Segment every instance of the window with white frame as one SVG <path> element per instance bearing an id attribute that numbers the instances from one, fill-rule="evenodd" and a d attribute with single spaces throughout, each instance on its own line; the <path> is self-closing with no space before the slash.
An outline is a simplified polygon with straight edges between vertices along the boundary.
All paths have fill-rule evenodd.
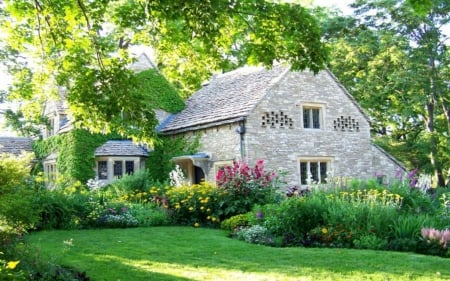
<path id="1" fill-rule="evenodd" d="M 304 104 L 302 107 L 302 111 L 303 117 L 302 119 L 303 123 L 303 128 L 308 129 L 323 129 L 324 126 L 323 121 L 323 105 L 317 104 Z"/>
<path id="2" fill-rule="evenodd" d="M 299 164 L 300 166 L 300 183 L 303 185 L 314 183 L 326 183 L 328 177 L 331 170 L 331 161 L 328 159 L 302 159 Z"/>

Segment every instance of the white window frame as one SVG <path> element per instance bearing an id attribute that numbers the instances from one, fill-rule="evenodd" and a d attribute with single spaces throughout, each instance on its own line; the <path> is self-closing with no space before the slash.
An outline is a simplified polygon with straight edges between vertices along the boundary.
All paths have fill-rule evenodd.
<path id="1" fill-rule="evenodd" d="M 325 104 L 323 103 L 302 103 L 301 106 L 301 128 L 305 130 L 324 130 L 325 128 Z M 319 111 L 319 128 L 314 128 L 313 124 L 313 120 L 312 111 L 311 112 L 310 119 L 310 123 L 307 128 L 306 126 L 305 128 L 304 119 L 304 114 L 305 110 L 310 110 L 313 109 L 318 109 Z"/>
<path id="2" fill-rule="evenodd" d="M 328 179 L 328 183 L 333 174 L 334 166 L 333 162 L 333 157 L 300 157 L 298 160 L 298 170 L 299 182 L 300 186 L 305 186 L 313 184 L 323 184 L 326 182 L 321 182 L 325 180 L 325 179 L 320 171 L 320 163 L 326 162 L 324 163 L 328 164 L 326 166 L 326 179 Z M 311 171 L 311 163 L 319 163 L 317 171 L 318 173 L 316 176 L 319 181 L 317 183 L 312 181 L 311 178 L 312 178 Z M 307 163 L 307 169 L 308 177 L 307 175 L 306 183 L 303 182 L 302 173 L 301 167 L 302 163 Z"/>

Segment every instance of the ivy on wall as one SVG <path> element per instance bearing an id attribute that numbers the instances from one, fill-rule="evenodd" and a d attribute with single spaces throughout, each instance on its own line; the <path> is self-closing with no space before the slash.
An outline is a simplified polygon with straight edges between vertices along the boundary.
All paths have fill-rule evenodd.
<path id="1" fill-rule="evenodd" d="M 185 103 L 176 90 L 157 70 L 153 69 L 149 69 L 138 73 L 137 72 L 136 76 L 138 83 L 138 91 L 146 93 L 150 102 L 149 106 L 153 108 L 157 108 L 173 113 L 180 111 L 185 108 Z"/>
<path id="2" fill-rule="evenodd" d="M 155 144 L 154 149 L 150 154 L 146 166 L 150 173 L 152 179 L 158 181 L 163 182 L 169 178 L 169 173 L 173 170 L 175 165 L 171 160 L 171 158 L 178 156 L 195 154 L 193 153 L 197 152 L 200 145 L 200 139 L 198 135 L 192 139 L 180 136 L 175 137 L 171 136 L 161 136 L 158 142 Z"/>
<path id="3" fill-rule="evenodd" d="M 55 150 L 58 154 L 57 163 L 57 169 L 59 174 L 74 180 L 78 180 L 84 183 L 89 179 L 95 177 L 94 165 L 95 167 L 94 155 L 95 149 L 105 143 L 108 139 L 112 139 L 114 135 L 93 134 L 85 130 L 79 129 L 74 129 L 71 131 L 64 134 L 53 136 L 47 139 L 34 142 L 33 147 L 36 156 L 40 163 L 42 170 L 42 161 Z"/>

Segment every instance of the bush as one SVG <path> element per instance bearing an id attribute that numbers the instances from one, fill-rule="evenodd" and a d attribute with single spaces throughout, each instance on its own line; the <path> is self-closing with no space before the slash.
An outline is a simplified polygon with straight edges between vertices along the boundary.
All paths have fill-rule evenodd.
<path id="1" fill-rule="evenodd" d="M 183 224 L 193 225 L 200 224 L 215 226 L 219 225 L 220 221 L 220 211 L 219 213 L 221 193 L 217 188 L 210 184 L 205 182 L 199 184 L 190 186 L 186 185 L 179 187 L 172 187 L 168 188 L 165 194 L 167 196 L 167 202 L 163 203 L 164 207 L 170 209 L 173 215 L 175 222 Z M 163 202 L 166 198 L 162 198 Z"/>
<path id="2" fill-rule="evenodd" d="M 148 190 L 151 185 L 151 180 L 149 172 L 146 170 L 140 170 L 131 175 L 125 175 L 121 178 L 113 182 L 113 183 L 107 188 L 118 196 L 119 196 L 133 192 L 144 192 Z"/>
<path id="3" fill-rule="evenodd" d="M 135 227 L 139 225 L 138 221 L 130 212 L 129 208 L 123 204 L 119 203 L 106 203 L 103 205 L 96 202 L 93 202 L 95 206 L 89 215 L 87 220 L 89 225 L 95 227 L 120 228 Z"/>
<path id="4" fill-rule="evenodd" d="M 236 237 L 240 240 L 242 240 L 248 243 L 259 244 L 267 245 L 271 245 L 274 243 L 272 238 L 269 232 L 265 227 L 259 225 L 255 225 L 253 226 L 240 228 L 236 233 Z"/>
<path id="5" fill-rule="evenodd" d="M 382 250 L 386 249 L 388 244 L 387 240 L 379 237 L 373 234 L 363 234 L 365 235 L 361 235 L 359 239 L 355 239 L 353 242 L 355 248 L 361 249 Z"/>
<path id="6" fill-rule="evenodd" d="M 24 154 L 18 157 L 7 154 L 0 154 L 0 229 L 16 229 L 20 231 L 32 228 L 37 222 L 39 218 L 37 205 L 34 199 L 34 190 L 29 187 L 32 180 L 29 175 L 31 167 L 32 154 Z"/>
<path id="7" fill-rule="evenodd" d="M 135 217 L 138 222 L 139 226 L 162 226 L 171 224 L 171 218 L 167 210 L 167 209 L 161 207 L 155 204 L 152 203 L 148 204 L 132 204 L 129 211 L 132 216 Z"/>
<path id="8" fill-rule="evenodd" d="M 432 228 L 423 228 L 421 231 L 421 238 L 418 244 L 417 251 L 420 253 L 445 257 L 450 257 L 450 229 L 443 230 L 439 230 Z"/>
<path id="9" fill-rule="evenodd" d="M 221 206 L 221 217 L 227 218 L 237 214 L 243 214 L 248 212 L 252 209 L 254 205 L 271 203 L 278 198 L 275 194 L 275 189 L 278 178 L 275 172 L 266 170 L 264 166 L 263 160 L 258 160 L 254 167 L 249 167 L 247 162 L 235 161 L 232 166 L 226 166 L 218 172 L 216 178 L 219 189 L 223 191 Z"/>
<path id="10" fill-rule="evenodd" d="M 83 228 L 86 223 L 86 219 L 91 210 L 90 200 L 97 197 L 92 195 L 79 193 L 67 194 L 59 190 L 47 190 L 43 189 L 36 193 L 36 199 L 40 207 L 40 220 L 38 226 L 39 229 L 72 229 Z"/>
<path id="11" fill-rule="evenodd" d="M 249 226 L 249 214 L 239 214 L 222 221 L 221 226 L 221 228 L 225 230 L 234 231 L 239 228 Z"/>

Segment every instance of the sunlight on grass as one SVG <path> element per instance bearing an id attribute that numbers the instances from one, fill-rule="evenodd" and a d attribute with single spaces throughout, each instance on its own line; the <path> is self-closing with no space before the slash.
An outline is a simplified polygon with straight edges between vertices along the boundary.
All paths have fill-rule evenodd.
<path id="1" fill-rule="evenodd" d="M 144 271 L 150 274 L 155 273 L 163 274 L 168 276 L 179 277 L 180 279 L 199 280 L 250 280 L 254 281 L 271 280 L 288 281 L 292 280 L 301 281 L 324 280 L 336 280 L 336 276 L 330 277 L 328 272 L 321 272 L 316 268 L 305 267 L 297 268 L 296 272 L 290 272 L 290 274 L 286 274 L 274 272 L 249 272 L 241 270 L 232 270 L 223 268 L 198 266 L 191 266 L 184 264 L 162 262 L 146 260 L 132 260 L 110 255 L 84 255 L 100 262 L 113 263 L 119 263 L 125 266 L 134 268 L 140 271 Z M 393 276 L 380 271 L 372 274 L 365 272 L 353 271 L 347 276 L 340 276 L 339 280 L 389 280 Z M 417 277 L 406 272 L 394 278 L 397 280 L 442 280 L 438 271 L 435 276 L 423 279 L 417 279 Z"/>
<path id="2" fill-rule="evenodd" d="M 342 249 L 298 248 L 274 248 L 246 243 L 228 238 L 225 232 L 211 229 L 199 229 L 184 227 L 159 227 L 153 228 L 119 229 L 115 230 L 49 231 L 34 233 L 27 238 L 28 242 L 47 259 L 85 272 L 93 281 L 114 280 L 128 281 L 145 280 L 181 281 L 188 280 L 287 280 L 425 280 L 449 280 L 450 273 L 447 259 L 408 253 Z"/>

